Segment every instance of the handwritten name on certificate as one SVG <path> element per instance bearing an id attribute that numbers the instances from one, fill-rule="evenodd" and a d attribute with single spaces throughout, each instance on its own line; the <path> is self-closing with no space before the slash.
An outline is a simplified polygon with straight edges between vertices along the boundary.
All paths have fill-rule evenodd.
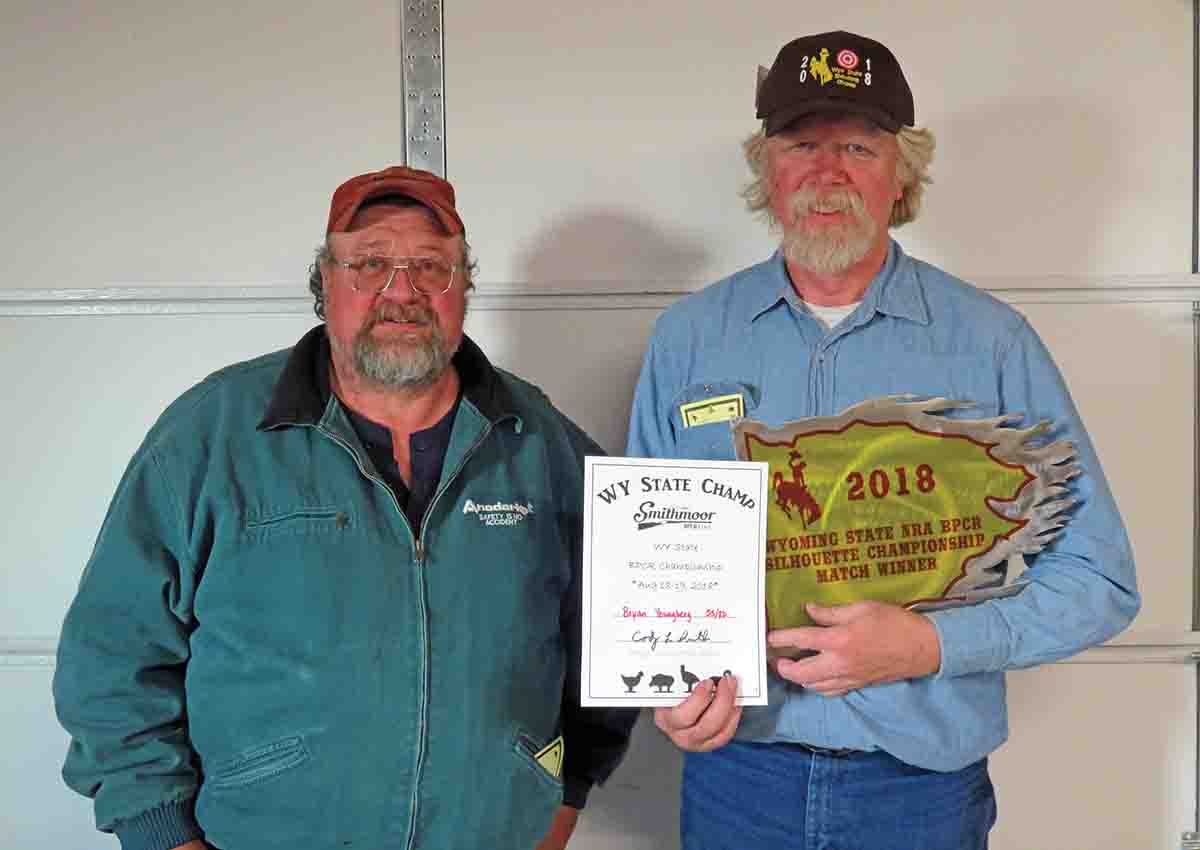
<path id="1" fill-rule="evenodd" d="M 582 593 L 583 624 L 581 701 L 584 706 L 673 706 L 682 701 L 701 680 L 731 672 L 739 679 L 738 704 L 767 705 L 765 573 L 767 470 L 766 463 L 590 457 L 586 458 Z"/>

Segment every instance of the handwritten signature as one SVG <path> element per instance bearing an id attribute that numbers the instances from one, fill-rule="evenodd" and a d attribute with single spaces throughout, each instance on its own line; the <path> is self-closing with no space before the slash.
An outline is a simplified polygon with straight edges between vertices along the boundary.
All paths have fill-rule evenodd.
<path id="1" fill-rule="evenodd" d="M 660 634 L 655 629 L 645 632 L 639 629 L 632 632 L 631 642 L 649 644 L 651 651 L 656 651 L 660 643 L 665 644 L 690 643 L 704 643 L 710 641 L 708 629 L 701 629 L 694 633 L 687 629 L 677 634 L 673 630 Z"/>

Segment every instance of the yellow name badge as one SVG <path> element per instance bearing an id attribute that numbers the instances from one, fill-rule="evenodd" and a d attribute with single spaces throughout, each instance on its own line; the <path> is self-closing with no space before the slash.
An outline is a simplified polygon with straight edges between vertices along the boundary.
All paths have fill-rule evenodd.
<path id="1" fill-rule="evenodd" d="M 731 394 L 702 400 L 681 405 L 680 410 L 684 425 L 688 428 L 717 422 L 721 422 L 743 417 L 745 412 L 743 397 L 739 394 Z"/>
<path id="2" fill-rule="evenodd" d="M 561 735 L 535 754 L 534 758 L 548 773 L 557 778 L 561 778 L 562 766 L 564 755 L 564 742 Z"/>

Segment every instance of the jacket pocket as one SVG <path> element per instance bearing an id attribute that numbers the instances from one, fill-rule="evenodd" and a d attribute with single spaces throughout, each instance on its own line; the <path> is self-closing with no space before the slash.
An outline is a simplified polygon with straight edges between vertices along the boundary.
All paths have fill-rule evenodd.
<path id="1" fill-rule="evenodd" d="M 237 756 L 218 763 L 210 771 L 206 771 L 205 786 L 213 790 L 240 788 L 270 779 L 307 761 L 310 756 L 301 737 L 293 736 L 246 750 Z"/>
<path id="2" fill-rule="evenodd" d="M 554 775 L 539 763 L 536 757 L 541 748 L 537 746 L 533 737 L 519 729 L 515 734 L 513 747 L 521 762 L 540 779 L 543 784 L 561 794 L 563 785 L 561 777 Z"/>
<path id="3" fill-rule="evenodd" d="M 289 509 L 271 510 L 247 513 L 243 532 L 252 539 L 289 534 L 313 534 L 334 533 L 347 529 L 351 524 L 351 519 L 348 513 L 334 506 L 314 506 Z"/>

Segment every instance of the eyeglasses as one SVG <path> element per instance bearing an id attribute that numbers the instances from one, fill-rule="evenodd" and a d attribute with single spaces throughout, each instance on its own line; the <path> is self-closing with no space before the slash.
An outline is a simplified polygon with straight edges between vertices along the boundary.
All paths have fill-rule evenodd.
<path id="1" fill-rule="evenodd" d="M 389 257 L 372 255 L 343 262 L 330 257 L 330 262 L 346 271 L 347 279 L 356 292 L 374 294 L 387 290 L 393 282 L 398 271 L 404 270 L 411 289 L 418 294 L 429 295 L 445 294 L 452 287 L 458 266 L 433 257 Z"/>

